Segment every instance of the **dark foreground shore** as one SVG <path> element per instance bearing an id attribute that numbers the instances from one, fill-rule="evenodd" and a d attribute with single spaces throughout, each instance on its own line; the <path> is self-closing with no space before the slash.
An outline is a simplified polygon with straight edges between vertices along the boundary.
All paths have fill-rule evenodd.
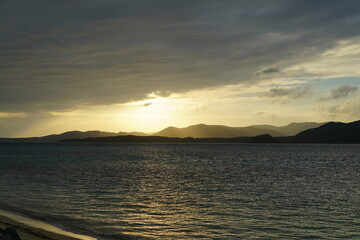
<path id="1" fill-rule="evenodd" d="M 39 221 L 12 213 L 6 211 L 0 210 L 0 228 L 3 229 L 10 227 L 16 230 L 22 240 L 45 240 L 43 239 L 52 240 L 96 240 L 96 238 L 91 237 L 77 234 L 70 232 L 65 231 L 44 222 Z"/>

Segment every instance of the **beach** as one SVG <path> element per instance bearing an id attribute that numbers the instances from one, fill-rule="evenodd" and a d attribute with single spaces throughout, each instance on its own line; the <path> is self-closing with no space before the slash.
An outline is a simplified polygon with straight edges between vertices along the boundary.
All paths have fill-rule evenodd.
<path id="1" fill-rule="evenodd" d="M 63 230 L 44 222 L 19 215 L 6 211 L 0 209 L 0 228 L 3 229 L 10 227 L 16 230 L 22 240 L 45 240 L 43 239 L 52 240 L 96 240 L 96 238 L 86 236 L 77 234 Z"/>

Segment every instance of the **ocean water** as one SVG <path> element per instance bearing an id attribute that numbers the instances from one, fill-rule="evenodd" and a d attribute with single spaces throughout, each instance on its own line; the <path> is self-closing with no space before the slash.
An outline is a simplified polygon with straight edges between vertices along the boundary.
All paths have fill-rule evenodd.
<path id="1" fill-rule="evenodd" d="M 344 239 L 360 239 L 360 145 L 244 144 L 121 144 L 80 143 L 28 144 L 12 143 L 14 144 L 0 144 L 0 208 L 23 214 L 80 233 L 95 236 L 101 239 L 140 239 L 144 238 L 167 239 Z"/>

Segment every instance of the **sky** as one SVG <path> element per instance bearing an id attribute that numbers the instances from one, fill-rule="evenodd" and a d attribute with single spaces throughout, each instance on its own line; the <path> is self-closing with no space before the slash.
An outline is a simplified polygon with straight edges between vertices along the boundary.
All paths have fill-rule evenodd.
<path id="1" fill-rule="evenodd" d="M 132 131 L 154 132 L 169 126 L 183 127 L 199 123 L 234 126 L 244 126 L 258 124 L 286 125 L 292 122 L 356 121 L 360 119 L 360 2 L 356 0 L 215 0 L 48 0 L 0 0 L 0 137 L 16 137 L 39 136 L 73 130 Z"/>

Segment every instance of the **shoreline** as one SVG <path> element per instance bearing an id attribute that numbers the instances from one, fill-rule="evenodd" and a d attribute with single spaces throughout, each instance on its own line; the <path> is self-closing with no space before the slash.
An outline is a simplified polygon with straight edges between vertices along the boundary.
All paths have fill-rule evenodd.
<path id="1" fill-rule="evenodd" d="M 22 240 L 75 240 L 96 240 L 98 239 L 93 237 L 77 234 L 72 232 L 66 231 L 45 222 L 34 219 L 20 215 L 4 210 L 0 210 L 0 228 L 4 229 L 8 227 L 14 228 L 17 232 Z"/>

